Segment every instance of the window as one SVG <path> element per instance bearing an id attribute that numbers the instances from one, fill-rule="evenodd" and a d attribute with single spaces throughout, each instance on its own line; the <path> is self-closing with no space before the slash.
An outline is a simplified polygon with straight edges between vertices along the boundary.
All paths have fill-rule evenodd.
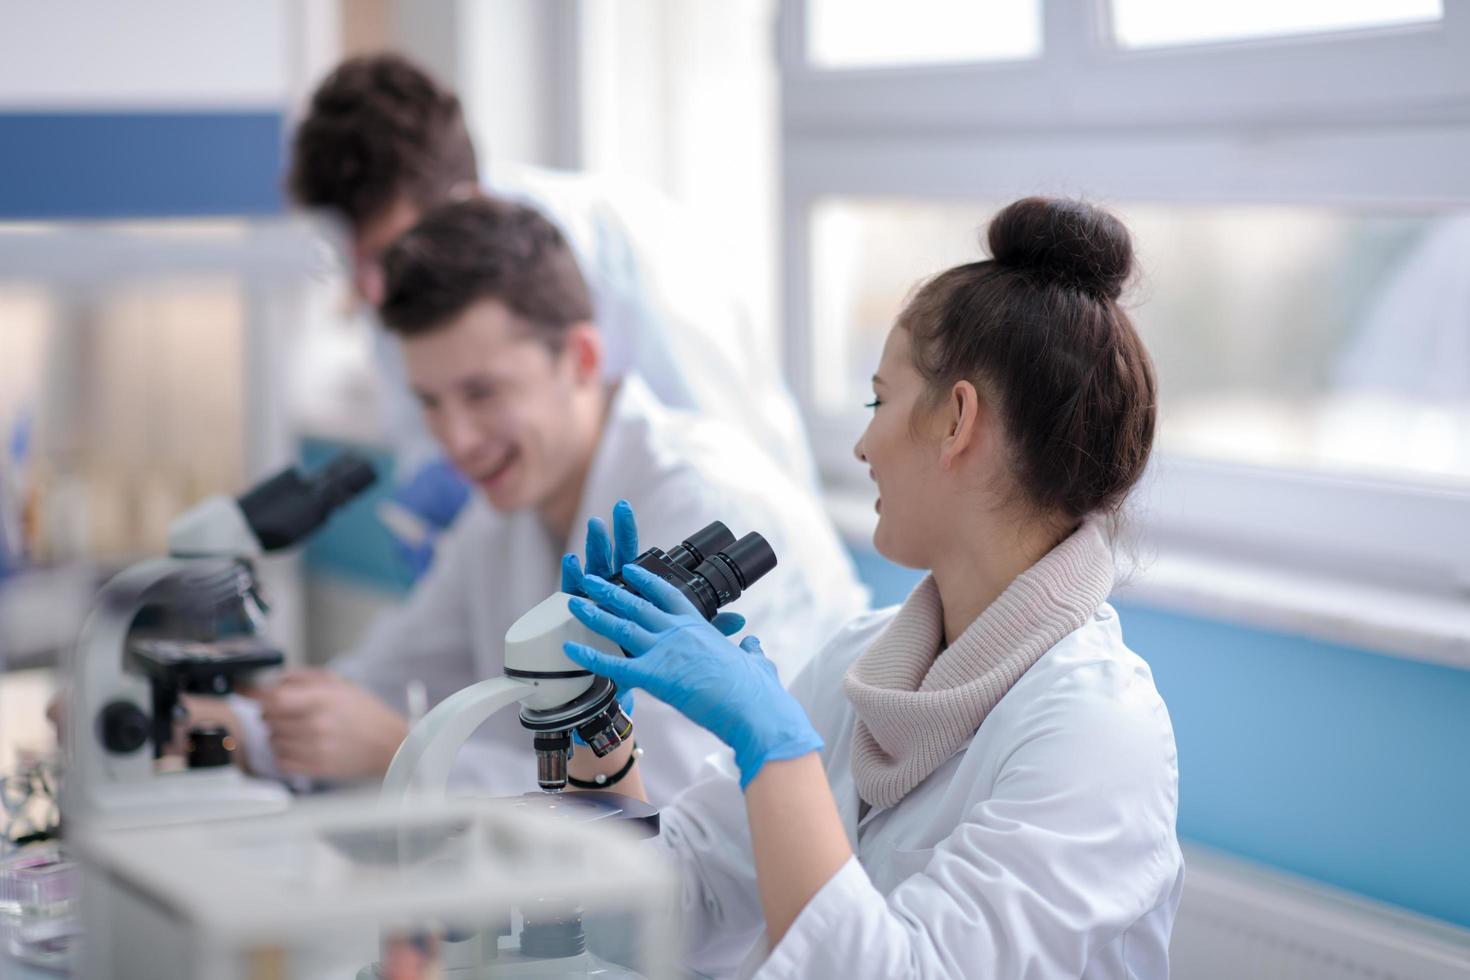
<path id="1" fill-rule="evenodd" d="M 862 485 L 848 450 L 865 421 L 860 408 L 881 341 L 908 290 L 919 278 L 982 254 L 978 234 L 997 205 L 1033 193 L 1082 196 L 1118 209 L 1134 230 L 1144 276 L 1130 298 L 1159 368 L 1162 392 L 1159 471 L 1171 474 L 1153 504 L 1162 543 L 1341 563 L 1414 582 L 1470 582 L 1470 312 L 1470 258 L 1470 129 L 1458 107 L 1470 100 L 1470 7 L 1425 2 L 1243 3 L 1050 2 L 1035 56 L 993 65 L 951 63 L 902 72 L 812 70 L 818 0 L 791 0 L 782 21 L 783 300 L 788 369 L 830 485 Z M 1272 44 L 1215 44 L 1270 37 Z"/>
<path id="2" fill-rule="evenodd" d="M 0 323 L 5 324 L 0 369 L 0 542 L 0 566 L 125 561 L 164 550 L 168 523 L 181 511 L 211 493 L 236 493 L 248 475 L 264 465 L 269 413 L 280 411 L 276 391 L 282 386 L 267 344 L 278 332 L 299 333 L 314 310 L 305 301 L 326 291 L 308 277 L 323 265 L 317 241 L 295 227 L 193 221 L 98 225 L 0 226 Z"/>
<path id="3" fill-rule="evenodd" d="M 1155 360 L 1162 392 L 1160 450 L 1207 459 L 1328 472 L 1446 480 L 1470 487 L 1470 212 L 1378 211 L 1273 206 L 1173 206 L 1113 203 L 1133 233 L 1140 271 L 1125 301 Z M 837 414 L 869 397 L 869 378 L 897 311 L 913 285 L 939 269 L 983 257 L 977 238 L 997 203 L 843 199 L 819 201 L 812 215 L 813 333 L 823 357 L 814 362 L 813 397 L 819 412 Z"/>
<path id="4" fill-rule="evenodd" d="M 1112 0 L 1113 32 L 1118 43 L 1127 49 L 1272 38 L 1431 23 L 1443 18 L 1443 0 L 1198 0 L 1184 4 L 1174 0 Z"/>
<path id="5" fill-rule="evenodd" d="M 22 459 L 8 461 L 27 476 L 25 491 L 32 519 L 24 535 L 25 550 L 35 561 L 50 562 L 96 557 L 123 559 L 164 550 L 166 524 L 189 503 L 208 493 L 233 491 L 242 481 L 244 412 L 240 373 L 243 299 L 233 283 L 208 281 L 106 289 L 81 302 L 29 286 L 0 289 L 0 320 L 17 321 L 16 357 L 6 365 L 23 382 L 8 388 L 0 419 L 11 444 L 29 443 Z"/>
<path id="6" fill-rule="evenodd" d="M 809 6 L 808 57 L 813 65 L 823 69 L 884 67 L 947 63 L 1001 61 L 1035 57 L 1041 49 L 1040 0 L 909 0 L 901 5 L 882 0 L 813 0 Z"/>

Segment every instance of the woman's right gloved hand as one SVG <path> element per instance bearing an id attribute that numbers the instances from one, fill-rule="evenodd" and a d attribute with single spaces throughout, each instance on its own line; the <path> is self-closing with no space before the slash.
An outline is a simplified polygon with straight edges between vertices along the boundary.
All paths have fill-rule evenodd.
<path id="1" fill-rule="evenodd" d="M 610 656 L 583 644 L 564 643 L 565 654 L 583 667 L 613 680 L 620 689 L 639 686 L 705 728 L 733 748 L 743 790 L 766 762 L 799 757 L 821 749 L 823 743 L 800 704 L 783 687 L 773 663 L 765 657 L 755 636 L 746 637 L 738 647 L 703 617 L 679 590 L 638 566 L 624 565 L 622 578 L 642 596 L 614 586 L 598 576 L 585 576 L 581 585 L 592 601 L 574 598 L 569 605 L 574 616 L 591 630 L 619 644 L 630 656 Z"/>

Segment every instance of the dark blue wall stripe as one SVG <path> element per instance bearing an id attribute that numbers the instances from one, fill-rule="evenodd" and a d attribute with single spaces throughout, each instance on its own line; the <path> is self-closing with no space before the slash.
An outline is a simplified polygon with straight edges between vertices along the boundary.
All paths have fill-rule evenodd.
<path id="1" fill-rule="evenodd" d="M 1470 928 L 1470 671 L 1414 662 L 1347 647 L 1119 601 L 1120 618 L 1128 645 L 1150 664 L 1173 719 L 1181 763 L 1180 836 L 1231 853 Z M 854 555 L 880 606 L 901 601 L 919 577 L 862 548 Z"/>
<path id="2" fill-rule="evenodd" d="M 0 113 L 0 219 L 66 219 L 174 217 L 275 214 L 284 209 L 280 185 L 283 166 L 284 120 L 279 112 Z"/>

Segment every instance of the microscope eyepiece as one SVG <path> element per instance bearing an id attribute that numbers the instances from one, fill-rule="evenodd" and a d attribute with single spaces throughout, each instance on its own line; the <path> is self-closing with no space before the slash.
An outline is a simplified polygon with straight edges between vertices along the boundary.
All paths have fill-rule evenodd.
<path id="1" fill-rule="evenodd" d="M 713 557 L 732 569 L 739 580 L 741 590 L 747 589 L 766 574 L 775 568 L 777 564 L 775 553 L 763 536 L 752 531 Z"/>
<path id="2" fill-rule="evenodd" d="M 353 452 L 343 452 L 314 473 L 307 475 L 294 468 L 287 469 L 259 484 L 238 498 L 238 506 L 264 551 L 274 551 L 296 544 L 317 529 L 339 507 L 359 494 L 376 480 L 376 475 L 369 460 Z"/>
<path id="3" fill-rule="evenodd" d="M 716 521 L 696 533 L 668 552 L 668 559 L 673 563 L 693 572 L 706 558 L 735 544 L 735 537 L 722 522 Z"/>
<path id="4" fill-rule="evenodd" d="M 764 538 L 754 531 L 737 540 L 721 522 L 714 522 L 667 553 L 655 548 L 647 549 L 634 563 L 675 586 L 691 600 L 706 619 L 712 619 L 721 607 L 739 598 L 742 593 L 777 565 L 776 555 Z M 612 582 L 627 588 L 620 575 Z"/>
<path id="5" fill-rule="evenodd" d="M 320 504 L 324 511 L 330 512 L 353 498 L 373 484 L 376 479 L 376 473 L 369 461 L 356 453 L 344 452 L 331 460 L 308 479 L 309 488 Z"/>

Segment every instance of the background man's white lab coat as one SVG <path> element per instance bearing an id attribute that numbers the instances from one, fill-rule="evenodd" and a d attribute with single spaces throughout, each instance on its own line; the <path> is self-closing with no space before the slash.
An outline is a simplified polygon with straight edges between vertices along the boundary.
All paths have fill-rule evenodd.
<path id="1" fill-rule="evenodd" d="M 896 608 L 864 615 L 845 628 L 790 686 L 824 739 L 823 761 L 855 855 L 812 899 L 768 958 L 746 815 L 733 767 L 722 759 L 664 813 L 658 845 L 676 861 L 684 883 L 684 910 L 694 969 L 720 976 L 741 961 L 761 979 L 861 980 L 895 978 L 1086 978 L 1090 980 L 1162 980 L 1168 976 L 1167 948 L 1183 884 L 1183 863 L 1176 836 L 1177 762 L 1171 724 L 1146 664 L 1124 646 L 1116 614 L 1106 603 L 1087 624 L 1067 636 L 1032 666 L 988 715 L 970 744 L 932 773 L 895 807 L 870 810 L 862 820 L 851 765 L 854 710 L 842 691 L 845 671 L 889 623 Z"/>
<path id="2" fill-rule="evenodd" d="M 553 540 L 535 512 L 496 513 L 477 497 L 440 544 L 439 555 L 404 607 L 382 616 L 360 648 L 330 666 L 403 712 L 407 685 L 417 681 L 426 686 L 430 707 L 464 686 L 503 673 L 503 639 L 506 629 L 525 612 L 559 587 L 561 555 L 583 552 L 586 521 L 595 515 L 609 522 L 614 502 L 629 499 L 638 519 L 641 547 L 671 547 L 714 520 L 724 521 L 735 536 L 758 530 L 773 546 L 779 565 L 728 608 L 742 613 L 789 681 L 837 627 L 865 608 L 868 600 L 847 554 L 813 494 L 798 486 L 742 432 L 723 423 L 661 406 L 638 377 L 629 377 L 618 386 L 584 490 L 570 540 Z M 691 781 L 707 754 L 725 750 L 711 735 L 641 691 L 632 717 L 639 740 L 647 749 L 641 767 L 652 802 L 664 804 Z M 530 738 L 513 709 L 489 719 L 460 756 L 453 779 L 490 795 L 516 794 L 537 788 Z M 247 720 L 247 751 L 253 767 L 270 773 L 273 769 L 258 718 Z"/>
<path id="3" fill-rule="evenodd" d="M 598 327 L 604 341 L 606 378 L 638 374 L 665 406 L 693 409 L 744 430 L 799 486 L 816 488 L 816 471 L 800 416 L 782 378 L 770 336 L 755 323 L 723 259 L 719 231 L 697 228 L 687 213 L 655 189 L 628 179 L 525 167 L 496 167 L 481 180 L 487 192 L 536 206 L 566 237 L 590 290 Z M 421 410 L 409 393 L 396 340 L 378 331 L 376 347 L 384 381 L 385 424 L 406 476 L 441 453 L 423 426 Z"/>

